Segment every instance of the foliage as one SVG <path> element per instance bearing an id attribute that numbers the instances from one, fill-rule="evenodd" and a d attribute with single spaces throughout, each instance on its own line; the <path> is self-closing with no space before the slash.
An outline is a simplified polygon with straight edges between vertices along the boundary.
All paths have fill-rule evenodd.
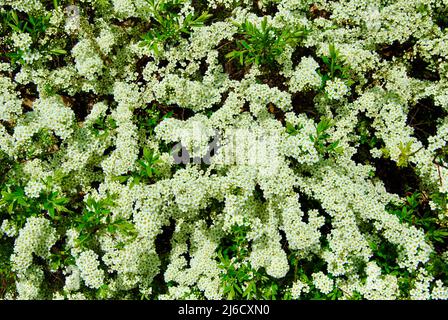
<path id="1" fill-rule="evenodd" d="M 288 122 L 286 122 L 286 132 L 290 135 L 294 136 L 298 134 L 299 132 L 303 127 L 303 125 L 294 125 Z"/>
<path id="2" fill-rule="evenodd" d="M 143 114 L 139 114 L 136 118 L 138 125 L 143 131 L 151 137 L 154 133 L 154 129 L 160 122 L 173 116 L 173 111 L 170 111 L 164 114 L 156 107 L 158 106 L 154 104 L 149 108 L 144 109 Z"/>
<path id="3" fill-rule="evenodd" d="M 51 16 L 50 12 L 44 16 L 40 16 L 34 17 L 28 14 L 26 18 L 22 20 L 18 18 L 17 12 L 11 10 L 11 11 L 7 12 L 5 19 L 6 19 L 6 24 L 10 27 L 12 31 L 19 33 L 28 33 L 32 38 L 34 42 L 38 40 L 40 36 L 44 34 L 49 25 L 49 21 Z"/>
<path id="4" fill-rule="evenodd" d="M 132 177 L 131 187 L 137 184 L 142 183 L 151 183 L 154 179 L 159 173 L 157 166 L 160 162 L 159 155 L 157 154 L 151 149 L 144 147 L 143 150 L 143 157 L 137 161 L 138 169 L 129 175 L 115 177 L 115 179 L 121 182 L 125 182 Z"/>
<path id="5" fill-rule="evenodd" d="M 194 16 L 191 12 L 181 20 L 180 16 L 177 12 L 182 4 L 186 1 L 182 0 L 147 0 L 154 21 L 154 25 L 146 34 L 142 35 L 142 43 L 140 44 L 147 46 L 157 54 L 159 53 L 159 46 L 178 41 L 182 35 L 189 35 L 193 27 L 201 27 L 212 16 L 206 12 L 204 12 L 198 16 Z"/>
<path id="6" fill-rule="evenodd" d="M 38 156 L 39 157 L 43 158 L 51 154 L 57 149 L 56 146 L 58 142 L 56 138 L 52 132 L 42 127 L 37 133 L 33 135 L 33 144 L 27 151 L 26 158 L 30 159 Z"/>
<path id="7" fill-rule="evenodd" d="M 406 200 L 403 206 L 390 206 L 390 212 L 398 216 L 401 222 L 410 224 L 423 229 L 428 240 L 433 243 L 444 243 L 446 238 L 448 238 L 448 228 L 441 226 L 436 212 L 429 207 L 428 203 L 429 199 L 427 195 L 417 192 L 415 192 L 410 195 L 406 196 Z M 440 194 L 436 193 L 435 195 L 431 195 L 430 197 L 439 200 Z M 446 198 L 444 200 L 446 203 Z"/>
<path id="8" fill-rule="evenodd" d="M 27 218 L 41 214 L 45 214 L 54 220 L 61 220 L 64 213 L 68 213 L 72 212 L 67 208 L 70 199 L 63 197 L 58 191 L 51 191 L 49 180 L 43 182 L 47 184 L 47 189 L 41 191 L 39 197 L 35 198 L 32 198 L 26 195 L 24 187 L 12 180 L 9 180 L 2 189 L 1 192 L 0 206 L 4 206 L 6 209 L 6 213 L 10 216 L 12 220 L 16 222 L 19 227 L 23 226 Z"/>
<path id="9" fill-rule="evenodd" d="M 424 193 L 415 192 L 405 197 L 405 201 L 401 204 L 389 204 L 388 211 L 399 218 L 400 222 L 415 226 L 424 230 L 426 239 L 436 247 L 442 247 L 448 237 L 448 229 L 440 223 L 437 215 L 437 211 L 432 210 L 428 203 L 430 199 L 436 201 L 441 195 L 437 193 L 429 196 Z M 416 279 L 416 274 L 408 271 L 398 266 L 396 262 L 398 257 L 398 248 L 390 243 L 383 240 L 379 242 L 370 241 L 369 243 L 378 264 L 381 268 L 383 273 L 393 275 L 398 278 L 399 285 L 404 298 L 410 298 L 403 293 L 408 292 L 415 285 Z M 433 276 L 437 279 L 445 279 L 448 274 L 448 267 L 438 255 L 434 253 L 430 255 L 429 261 L 425 265 L 425 269 Z"/>
<path id="10" fill-rule="evenodd" d="M 74 228 L 79 232 L 79 236 L 77 239 L 77 245 L 84 248 L 88 248 L 91 247 L 96 235 L 103 233 L 115 234 L 118 232 L 130 237 L 135 237 L 135 230 L 133 225 L 125 219 L 119 218 L 113 218 L 111 209 L 114 204 L 114 196 L 109 194 L 106 198 L 97 200 L 91 197 L 87 198 L 86 203 L 81 215 L 73 217 Z"/>
<path id="11" fill-rule="evenodd" d="M 409 141 L 405 146 L 401 141 L 399 146 L 400 154 L 398 158 L 397 165 L 399 167 L 404 167 L 408 166 L 409 162 L 409 158 L 414 155 L 419 151 L 423 148 L 421 148 L 415 151 L 412 151 L 412 141 Z"/>
<path id="12" fill-rule="evenodd" d="M 315 147 L 319 154 L 323 155 L 336 154 L 340 154 L 343 152 L 343 148 L 339 145 L 339 141 L 330 142 L 329 139 L 331 137 L 327 130 L 334 126 L 334 120 L 324 117 L 322 117 L 316 127 L 316 131 L 315 135 L 310 136 L 311 141 L 314 142 Z"/>
<path id="13" fill-rule="evenodd" d="M 91 128 L 95 136 L 104 138 L 111 134 L 112 131 L 117 128 L 116 122 L 112 117 L 108 116 L 102 116 L 95 120 L 92 125 Z"/>
<path id="14" fill-rule="evenodd" d="M 234 225 L 232 228 L 229 238 L 230 243 L 219 247 L 217 252 L 220 262 L 219 267 L 223 269 L 221 276 L 222 285 L 225 298 L 231 300 L 239 300 L 243 299 L 252 300 L 257 300 L 261 299 L 274 300 L 279 297 L 279 288 L 274 278 L 267 275 L 264 270 L 255 270 L 251 267 L 250 262 L 246 261 L 249 253 L 249 243 L 247 240 L 247 232 L 250 230 L 245 226 Z"/>
<path id="15" fill-rule="evenodd" d="M 433 160 L 433 163 L 439 166 L 444 168 L 448 168 L 448 146 L 444 146 L 441 148 L 437 149 Z"/>
<path id="16" fill-rule="evenodd" d="M 337 49 L 334 44 L 329 44 L 328 51 L 329 49 L 329 56 L 322 56 L 321 58 L 326 67 L 324 72 L 322 69 L 317 72 L 321 75 L 322 83 L 321 88 L 324 88 L 327 81 L 337 78 L 343 79 L 349 88 L 354 82 L 351 78 L 350 72 L 350 68 L 343 63 L 343 58 Z"/>
<path id="17" fill-rule="evenodd" d="M 269 24 L 266 17 L 262 21 L 259 28 L 253 23 L 247 20 L 240 24 L 236 24 L 239 28 L 238 32 L 242 39 L 236 41 L 236 49 L 226 55 L 227 59 L 232 60 L 236 59 L 241 65 L 250 65 L 255 63 L 257 65 L 268 65 L 272 66 L 276 63 L 276 58 L 282 54 L 287 46 L 294 46 L 302 40 L 306 34 L 306 29 L 300 29 L 296 30 L 288 29 L 278 29 Z"/>
<path id="18" fill-rule="evenodd" d="M 14 283 L 16 279 L 16 274 L 12 270 L 10 260 L 10 255 L 12 254 L 13 248 L 11 241 L 4 241 L 0 236 L 0 299 L 4 297 L 5 294 L 10 287 L 14 287 Z"/>
<path id="19" fill-rule="evenodd" d="M 365 144 L 369 147 L 372 148 L 376 146 L 379 142 L 379 139 L 373 134 L 369 131 L 369 121 L 365 120 L 361 121 L 357 127 L 357 130 L 360 136 L 359 141 L 360 144 Z"/>
<path id="20" fill-rule="evenodd" d="M 48 54 L 57 56 L 67 54 L 66 50 L 57 47 L 55 48 L 51 48 L 46 45 L 41 47 L 38 42 L 40 38 L 44 35 L 50 24 L 51 13 L 47 13 L 46 15 L 38 16 L 33 16 L 29 14 L 25 17 L 21 18 L 15 10 L 9 10 L 3 16 L 3 24 L 9 27 L 12 32 L 19 33 L 25 33 L 29 34 L 32 40 L 32 46 L 37 48 L 42 52 L 47 52 Z M 26 61 L 24 57 L 26 51 L 19 47 L 16 51 L 8 52 L 4 55 L 11 59 L 12 64 L 20 63 L 21 65 L 26 64 Z M 20 16 L 24 16 L 21 13 Z"/>
<path id="21" fill-rule="evenodd" d="M 138 177 L 146 179 L 152 179 L 155 175 L 159 173 L 159 172 L 155 167 L 155 166 L 159 161 L 159 155 L 155 154 L 152 150 L 145 147 L 143 150 L 143 158 L 137 161 L 140 167 L 140 171 L 138 173 Z M 139 183 L 139 178 L 138 180 L 136 183 Z"/>

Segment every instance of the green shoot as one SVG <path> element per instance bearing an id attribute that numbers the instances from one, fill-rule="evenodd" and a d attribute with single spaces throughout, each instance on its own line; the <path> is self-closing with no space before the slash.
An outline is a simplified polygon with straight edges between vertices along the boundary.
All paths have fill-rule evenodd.
<path id="1" fill-rule="evenodd" d="M 316 135 L 310 135 L 311 142 L 314 142 L 315 147 L 319 154 L 324 155 L 335 153 L 338 154 L 343 154 L 343 148 L 339 145 L 339 141 L 329 142 L 330 135 L 328 132 L 329 129 L 334 126 L 333 120 L 325 117 L 322 117 L 320 121 L 316 127 Z"/>
<path id="2" fill-rule="evenodd" d="M 287 29 L 280 30 L 268 24 L 266 16 L 262 21 L 260 28 L 257 28 L 255 24 L 247 20 L 241 24 L 236 24 L 239 28 L 239 33 L 242 37 L 242 39 L 236 42 L 237 49 L 227 54 L 226 57 L 230 61 L 236 59 L 240 65 L 249 65 L 253 64 L 262 65 L 274 65 L 277 57 L 283 53 L 287 45 L 294 46 L 306 36 L 306 30 L 304 29 L 293 30 Z"/>
<path id="3" fill-rule="evenodd" d="M 142 39 L 141 46 L 148 46 L 155 54 L 159 54 L 159 47 L 166 44 L 176 42 L 179 40 L 182 34 L 189 35 L 193 27 L 201 27 L 212 16 L 206 12 L 205 12 L 198 16 L 195 16 L 190 13 L 181 21 L 179 14 L 176 12 L 184 1 L 182 0 L 147 0 L 150 7 L 150 11 L 153 15 L 154 25 L 147 33 L 141 36 Z"/>

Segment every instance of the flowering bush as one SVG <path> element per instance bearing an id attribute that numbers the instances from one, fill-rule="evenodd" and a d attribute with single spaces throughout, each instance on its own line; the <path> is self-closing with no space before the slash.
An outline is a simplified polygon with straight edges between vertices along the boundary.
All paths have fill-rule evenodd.
<path id="1" fill-rule="evenodd" d="M 0 299 L 448 299 L 448 29 L 446 0 L 367 1 L 363 0 L 267 0 L 259 1 L 115 0 L 81 1 L 51 0 L 0 0 Z"/>

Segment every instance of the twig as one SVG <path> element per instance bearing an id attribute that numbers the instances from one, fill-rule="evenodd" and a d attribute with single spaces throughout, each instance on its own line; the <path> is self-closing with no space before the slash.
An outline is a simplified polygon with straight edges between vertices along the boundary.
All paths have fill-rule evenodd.
<path id="1" fill-rule="evenodd" d="M 443 182 L 441 174 L 440 167 L 438 164 L 436 164 L 439 178 L 440 182 L 440 185 L 443 186 Z"/>

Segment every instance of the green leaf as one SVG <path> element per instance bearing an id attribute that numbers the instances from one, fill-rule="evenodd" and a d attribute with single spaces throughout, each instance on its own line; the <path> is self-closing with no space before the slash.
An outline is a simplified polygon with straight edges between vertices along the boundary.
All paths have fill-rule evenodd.
<path id="1" fill-rule="evenodd" d="M 51 55 L 52 54 L 59 55 L 63 55 L 67 54 L 67 51 L 63 49 L 54 49 L 50 50 Z"/>
<path id="2" fill-rule="evenodd" d="M 245 48 L 249 50 L 251 49 L 251 48 L 248 43 L 244 40 L 243 40 L 239 42 L 241 43 L 240 44 Z"/>

